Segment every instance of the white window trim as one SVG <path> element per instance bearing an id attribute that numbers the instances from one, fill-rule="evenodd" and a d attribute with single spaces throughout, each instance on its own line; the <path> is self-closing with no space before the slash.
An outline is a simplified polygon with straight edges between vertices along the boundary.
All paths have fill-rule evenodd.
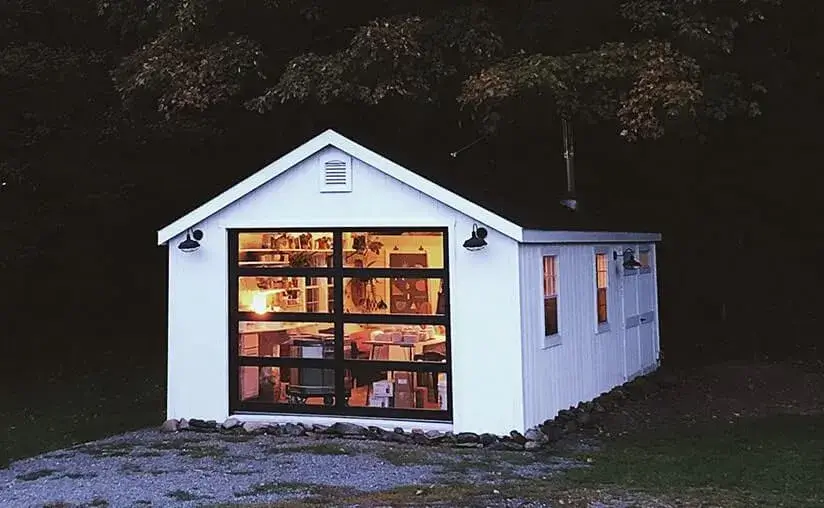
<path id="1" fill-rule="evenodd" d="M 614 281 L 610 275 L 612 271 L 610 268 L 611 259 L 608 247 L 595 247 L 593 250 L 593 255 L 591 264 L 591 268 L 593 276 L 593 284 L 594 292 L 593 296 L 595 331 L 596 335 L 610 332 L 610 317 L 612 309 L 612 303 L 610 300 L 610 289 Z M 598 323 L 598 287 L 597 264 L 597 254 L 605 254 L 607 262 L 607 268 L 606 272 L 607 280 L 606 302 L 607 306 L 607 321 L 602 323 Z"/>
<path id="2" fill-rule="evenodd" d="M 561 267 L 561 263 L 560 248 L 554 247 L 541 248 L 541 253 L 539 267 L 540 292 L 541 312 L 541 329 L 545 329 L 543 301 L 545 297 L 544 292 L 543 258 L 547 256 L 553 256 L 555 259 L 555 272 L 556 278 L 555 282 L 556 290 L 556 308 L 558 324 L 558 332 L 547 336 L 542 334 L 541 345 L 541 349 L 548 349 L 562 345 L 563 315 L 561 311 L 561 295 L 560 284 L 562 272 Z"/>

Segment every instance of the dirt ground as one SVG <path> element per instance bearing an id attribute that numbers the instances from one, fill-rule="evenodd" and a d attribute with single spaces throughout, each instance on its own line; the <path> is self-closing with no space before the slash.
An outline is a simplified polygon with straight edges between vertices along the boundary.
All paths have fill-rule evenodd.
<path id="1" fill-rule="evenodd" d="M 681 425 L 688 426 L 781 414 L 807 415 L 824 413 L 824 362 L 746 363 L 719 364 L 690 370 L 674 372 L 664 368 L 645 379 L 638 380 L 638 390 L 629 390 L 634 399 L 617 410 L 604 416 L 601 425 L 602 433 L 618 436 Z"/>

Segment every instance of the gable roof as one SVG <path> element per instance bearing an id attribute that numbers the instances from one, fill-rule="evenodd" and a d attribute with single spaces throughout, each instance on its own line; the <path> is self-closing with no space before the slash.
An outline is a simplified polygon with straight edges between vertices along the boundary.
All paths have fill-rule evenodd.
<path id="1" fill-rule="evenodd" d="M 526 219 L 523 210 L 535 203 L 518 203 L 508 206 L 501 200 L 495 199 L 495 192 L 486 193 L 481 199 L 470 200 L 372 151 L 332 130 L 328 129 L 250 176 L 209 201 L 158 231 L 158 245 L 163 244 L 255 190 L 326 147 L 332 146 L 427 195 L 432 198 L 480 222 L 519 242 L 565 241 L 557 224 L 569 227 L 578 222 L 576 214 L 556 204 L 549 228 L 553 230 L 551 236 L 537 234 L 542 227 L 533 221 Z M 628 241 L 627 232 L 613 236 L 598 235 L 599 240 L 594 237 L 589 241 Z M 660 235 L 644 234 L 634 234 L 633 238 L 642 241 L 660 241 Z M 579 235 L 573 235 L 579 241 L 588 241 Z"/>

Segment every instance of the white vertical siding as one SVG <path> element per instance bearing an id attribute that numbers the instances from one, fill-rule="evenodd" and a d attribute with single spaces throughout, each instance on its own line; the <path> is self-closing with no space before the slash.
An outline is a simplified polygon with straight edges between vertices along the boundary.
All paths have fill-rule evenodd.
<path id="1" fill-rule="evenodd" d="M 435 226 L 448 227 L 452 325 L 452 357 L 453 427 L 455 431 L 485 431 L 503 433 L 523 427 L 522 368 L 520 341 L 518 243 L 490 228 L 487 249 L 472 253 L 460 247 L 472 230 L 473 219 L 460 213 L 356 159 L 352 160 L 352 193 L 319 193 L 320 159 L 346 155 L 330 146 L 196 226 L 205 232 L 200 250 L 185 254 L 176 249 L 181 237 L 170 240 L 169 317 L 169 362 L 168 417 L 222 419 L 228 416 L 228 379 L 227 228 L 324 226 L 328 227 Z"/>
<path id="2" fill-rule="evenodd" d="M 535 425 L 555 416 L 559 410 L 593 398 L 626 380 L 626 340 L 634 341 L 631 349 L 636 357 L 640 354 L 639 336 L 625 337 L 624 324 L 622 276 L 610 253 L 620 246 L 606 245 L 556 245 L 559 252 L 558 275 L 558 297 L 560 345 L 543 349 L 542 251 L 546 245 L 520 245 L 521 301 L 521 314 L 524 384 L 524 418 L 526 428 Z M 610 326 L 608 331 L 598 333 L 596 304 L 595 251 L 607 251 L 609 263 L 608 318 Z"/>
<path id="3" fill-rule="evenodd" d="M 227 250 L 226 235 L 220 234 L 207 224 L 202 224 L 205 235 L 201 248 L 192 253 L 183 253 L 176 247 L 184 237 L 173 238 L 169 248 L 168 353 L 167 410 L 169 418 L 200 417 L 207 419 L 218 419 L 228 413 L 228 346 L 226 339 L 228 327 L 227 284 L 227 263 L 216 264 L 214 258 Z M 223 334 L 224 340 L 218 340 L 218 334 Z"/>

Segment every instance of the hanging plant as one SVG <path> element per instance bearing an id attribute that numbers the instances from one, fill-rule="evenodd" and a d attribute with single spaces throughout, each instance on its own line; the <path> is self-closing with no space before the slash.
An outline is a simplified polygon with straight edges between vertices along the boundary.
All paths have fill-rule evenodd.
<path id="1" fill-rule="evenodd" d="M 381 241 L 375 239 L 371 239 L 366 235 L 354 235 L 352 244 L 353 252 L 348 255 L 347 259 L 358 255 L 362 256 L 366 256 L 371 252 L 377 255 L 379 255 L 384 245 Z"/>

